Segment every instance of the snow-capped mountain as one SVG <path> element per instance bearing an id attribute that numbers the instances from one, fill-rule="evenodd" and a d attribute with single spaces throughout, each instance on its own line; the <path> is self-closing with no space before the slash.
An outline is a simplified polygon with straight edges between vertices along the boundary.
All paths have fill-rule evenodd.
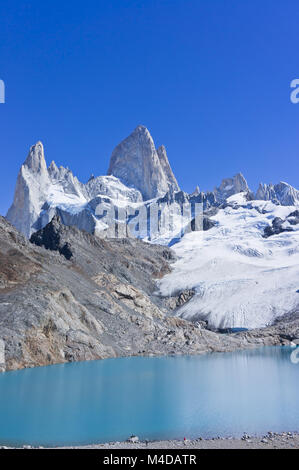
<path id="1" fill-rule="evenodd" d="M 176 315 L 191 320 L 206 320 L 210 326 L 218 328 L 249 328 L 262 327 L 272 323 L 274 319 L 295 310 L 299 304 L 299 212 L 295 206 L 282 206 L 269 201 L 254 200 L 249 202 L 243 192 L 227 199 L 225 207 L 220 209 L 211 219 L 217 224 L 208 231 L 189 233 L 177 244 L 172 247 L 178 258 L 173 267 L 173 271 L 160 281 L 160 291 L 163 296 L 173 295 L 186 289 L 194 290 L 195 295 L 189 302 L 177 310 Z M 271 234 L 268 229 L 274 226 L 281 227 Z"/>
<path id="2" fill-rule="evenodd" d="M 86 184 L 81 183 L 68 168 L 58 167 L 53 161 L 47 169 L 43 144 L 39 142 L 31 147 L 29 154 L 19 172 L 13 203 L 7 214 L 7 219 L 19 230 L 28 237 L 34 232 L 42 228 L 57 214 L 61 217 L 63 223 L 67 225 L 73 225 L 92 233 L 103 232 L 109 228 L 109 224 L 114 222 L 113 209 L 118 208 L 122 209 L 126 208 L 128 215 L 132 216 L 140 205 L 144 205 L 144 200 L 162 197 L 169 191 L 179 191 L 179 187 L 171 169 L 164 145 L 156 150 L 151 136 L 148 130 L 142 126 L 138 126 L 131 135 L 115 148 L 112 154 L 107 176 L 91 177 Z M 109 214 L 104 217 L 105 212 Z"/>
<path id="3" fill-rule="evenodd" d="M 270 324 L 278 317 L 295 309 L 299 304 L 299 191 L 286 183 L 260 185 L 256 193 L 250 190 L 244 176 L 240 173 L 231 178 L 224 179 L 219 187 L 210 192 L 201 192 L 198 188 L 190 195 L 180 189 L 170 166 L 164 146 L 156 149 L 148 129 L 139 125 L 133 133 L 116 147 L 112 154 L 107 176 L 91 177 L 87 183 L 81 183 L 68 168 L 58 167 L 53 161 L 47 169 L 42 142 L 33 146 L 19 172 L 13 204 L 7 214 L 7 219 L 27 237 L 48 224 L 56 214 L 65 225 L 74 226 L 102 237 L 137 237 L 152 243 L 172 246 L 177 256 L 172 272 L 162 279 L 159 287 L 161 295 L 167 296 L 176 294 L 187 289 L 195 292 L 193 298 L 174 313 L 179 316 L 192 320 L 206 320 L 209 325 L 217 328 L 240 327 L 248 328 L 261 327 Z M 201 209 L 199 226 L 195 215 L 195 209 L 198 205 Z"/>
<path id="4" fill-rule="evenodd" d="M 202 204 L 204 210 L 222 205 L 231 195 L 243 192 L 251 199 L 271 200 L 277 204 L 288 205 L 297 205 L 299 200 L 298 191 L 285 183 L 274 185 L 260 185 L 255 198 L 249 189 L 244 176 L 240 173 L 231 178 L 224 179 L 219 187 L 212 192 L 202 193 L 198 188 L 190 195 L 180 190 L 168 160 L 165 147 L 161 146 L 156 150 L 153 140 L 148 130 L 143 126 L 138 126 L 133 133 L 118 145 L 112 153 L 107 176 L 91 177 L 86 184 L 81 183 L 68 168 L 58 167 L 53 161 L 47 169 L 43 146 L 41 142 L 31 147 L 29 154 L 19 173 L 13 203 L 7 214 L 7 219 L 28 238 L 34 232 L 44 227 L 55 215 L 59 215 L 64 225 L 73 225 L 92 233 L 111 236 L 109 229 L 115 222 L 115 212 L 125 214 L 125 225 L 129 225 L 130 234 L 161 243 L 173 243 L 178 237 L 180 229 L 175 225 L 181 216 L 181 205 Z M 157 227 L 149 233 L 146 220 L 146 213 L 157 210 L 158 203 L 160 213 Z M 172 229 L 165 228 L 163 221 L 172 216 Z M 127 229 L 121 231 L 126 235 Z"/>
<path id="5" fill-rule="evenodd" d="M 241 192 L 250 193 L 247 182 L 242 174 L 239 173 L 232 178 L 227 178 L 223 180 L 219 188 L 215 188 L 214 190 L 217 201 L 222 202 L 232 195 L 237 194 Z"/>

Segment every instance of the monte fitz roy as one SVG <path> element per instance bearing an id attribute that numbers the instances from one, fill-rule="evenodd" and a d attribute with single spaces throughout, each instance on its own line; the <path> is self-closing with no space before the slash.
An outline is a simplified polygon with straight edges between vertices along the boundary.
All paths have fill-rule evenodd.
<path id="1" fill-rule="evenodd" d="M 39 142 L 31 148 L 18 176 L 14 200 L 5 218 L 0 217 L 0 354 L 1 370 L 5 370 L 64 362 L 137 355 L 196 354 L 212 351 L 230 351 L 266 345 L 290 344 L 299 340 L 299 191 L 285 182 L 262 184 L 253 192 L 241 173 L 223 180 L 219 187 L 204 193 L 198 187 L 189 195 L 180 188 L 171 168 L 164 145 L 156 149 L 149 131 L 140 125 L 112 151 L 107 175 L 90 178 L 87 183 L 80 182 L 69 169 L 57 166 L 54 161 L 47 167 L 43 145 Z"/>

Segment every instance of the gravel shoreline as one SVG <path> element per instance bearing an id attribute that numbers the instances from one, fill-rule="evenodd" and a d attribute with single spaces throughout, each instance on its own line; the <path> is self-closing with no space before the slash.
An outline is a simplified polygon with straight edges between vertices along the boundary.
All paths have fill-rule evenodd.
<path id="1" fill-rule="evenodd" d="M 65 447 L 63 448 L 76 449 L 116 449 L 150 449 L 217 449 L 299 449 L 299 433 L 288 432 L 278 433 L 270 432 L 263 436 L 250 436 L 246 434 L 241 438 L 232 438 L 234 437 L 224 438 L 218 437 L 210 439 L 204 439 L 200 438 L 183 441 L 184 440 L 170 440 L 152 441 L 148 442 L 142 441 L 136 443 L 128 442 L 116 442 L 74 447 Z"/>
<path id="2" fill-rule="evenodd" d="M 207 439 L 202 438 L 181 440 L 168 440 L 146 441 L 131 442 L 127 441 L 121 442 L 115 442 L 77 446 L 54 447 L 49 448 L 40 446 L 35 446 L 25 445 L 20 448 L 25 449 L 88 449 L 103 450 L 107 449 L 116 450 L 136 450 L 141 449 L 145 450 L 158 449 L 166 450 L 177 449 L 263 449 L 299 449 L 299 433 L 295 432 L 290 432 L 276 433 L 270 432 L 262 436 L 251 436 L 245 433 L 242 438 L 226 437 L 218 437 Z M 5 449 L 16 449 L 19 447 L 0 446 L 0 450 Z"/>

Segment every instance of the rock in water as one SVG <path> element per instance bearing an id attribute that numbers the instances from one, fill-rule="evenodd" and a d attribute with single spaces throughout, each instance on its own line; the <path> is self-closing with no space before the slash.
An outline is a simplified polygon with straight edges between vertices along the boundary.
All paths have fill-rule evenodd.
<path id="1" fill-rule="evenodd" d="M 130 187 L 134 187 L 142 193 L 144 200 L 148 200 L 163 195 L 171 189 L 178 191 L 179 187 L 169 164 L 165 148 L 161 146 L 157 152 L 152 138 L 146 127 L 140 125 L 134 130 L 132 134 L 120 143 L 115 149 L 112 154 L 108 171 L 108 175 L 112 175 L 120 179 L 126 185 Z"/>

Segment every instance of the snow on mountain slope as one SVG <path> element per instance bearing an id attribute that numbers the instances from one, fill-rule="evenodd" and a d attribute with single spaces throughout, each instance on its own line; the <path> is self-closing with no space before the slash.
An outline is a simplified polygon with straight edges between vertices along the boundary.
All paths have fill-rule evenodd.
<path id="1" fill-rule="evenodd" d="M 173 271 L 162 279 L 159 285 L 161 294 L 165 296 L 172 295 L 186 289 L 194 289 L 196 293 L 194 297 L 177 311 L 176 315 L 190 320 L 202 319 L 207 320 L 210 326 L 218 328 L 240 327 L 249 328 L 261 327 L 271 324 L 275 318 L 291 311 L 299 306 L 299 225 L 292 225 L 293 232 L 285 232 L 265 238 L 263 236 L 265 227 L 269 226 L 276 217 L 283 219 L 296 210 L 296 206 L 278 206 L 269 201 L 247 201 L 243 193 L 228 198 L 229 206 L 221 210 L 212 218 L 218 225 L 207 232 L 195 232 L 187 234 L 179 243 L 172 247 L 178 258 L 173 267 Z"/>

